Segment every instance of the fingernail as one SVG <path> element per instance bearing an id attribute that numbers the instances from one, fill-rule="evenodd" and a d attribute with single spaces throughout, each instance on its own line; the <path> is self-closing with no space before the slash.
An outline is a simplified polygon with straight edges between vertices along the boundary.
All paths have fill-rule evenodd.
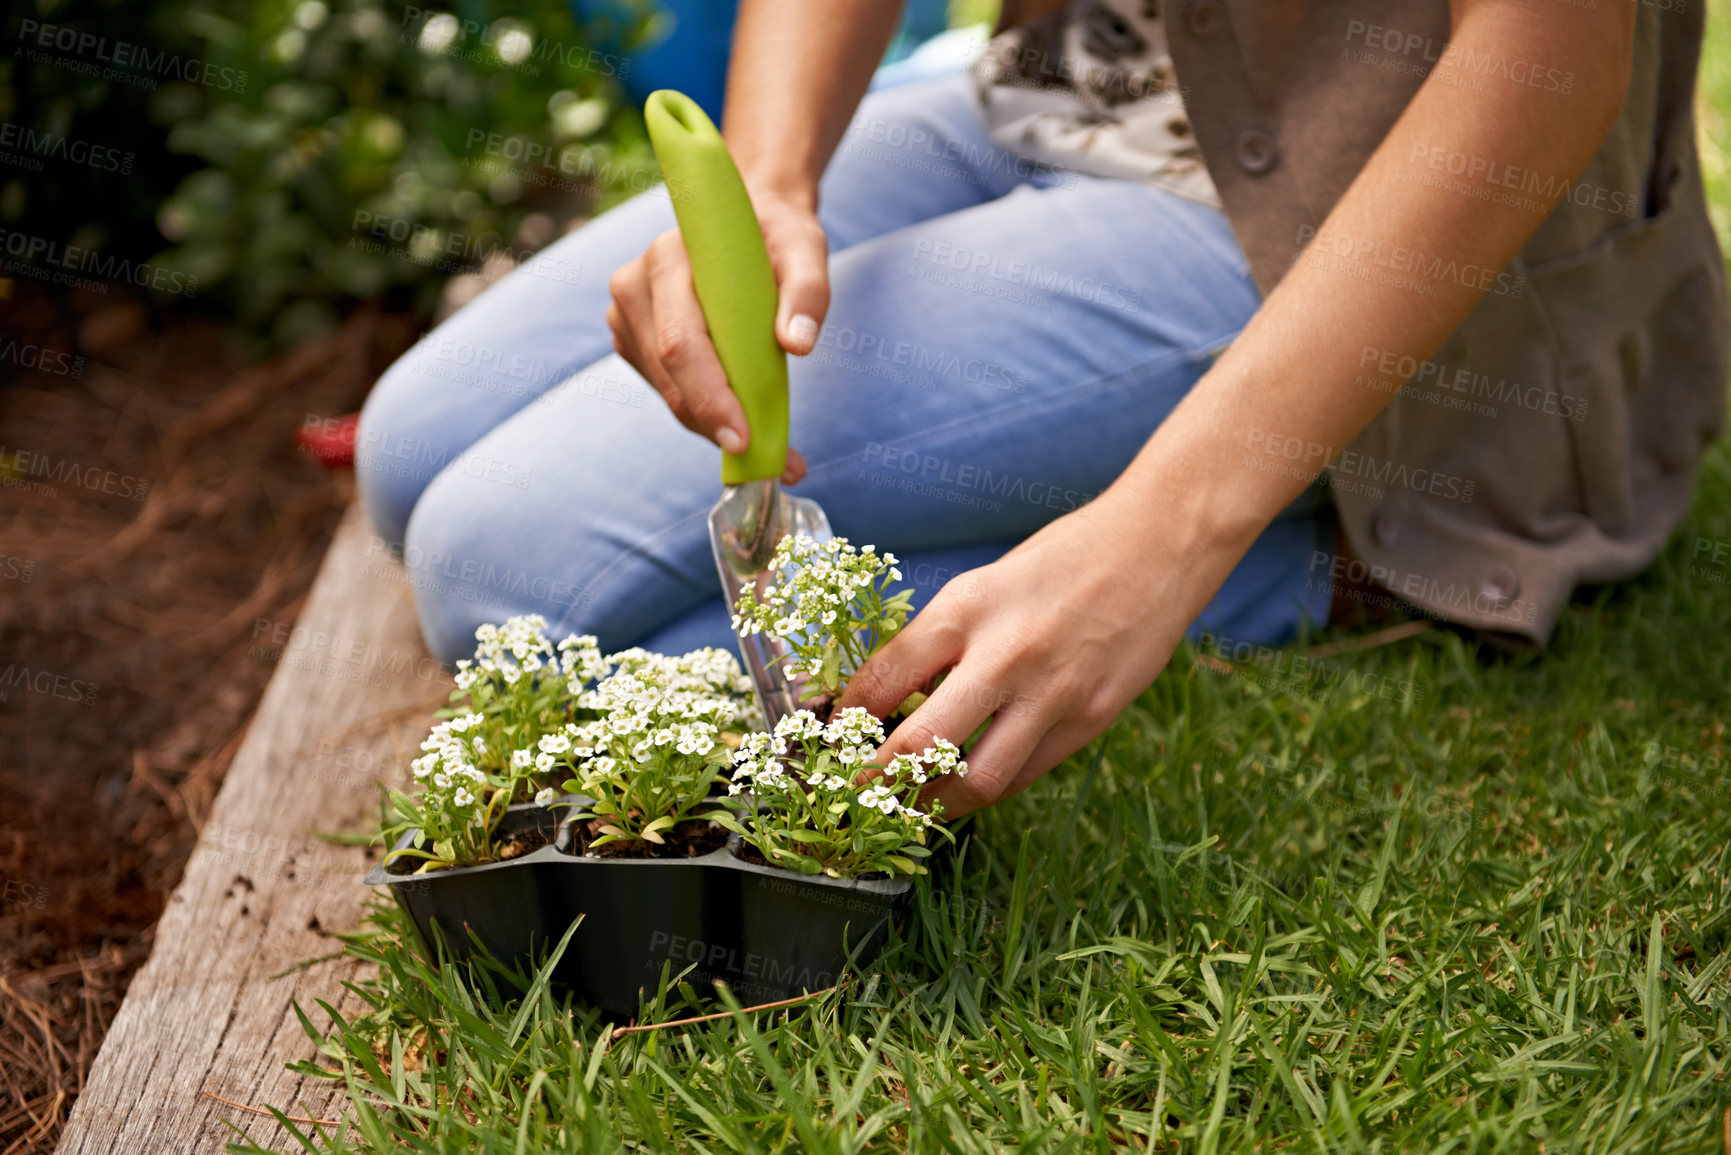
<path id="1" fill-rule="evenodd" d="M 717 431 L 716 436 L 717 442 L 724 451 L 730 454 L 737 455 L 743 451 L 745 447 L 744 438 L 732 428 L 724 426 Z"/>
<path id="2" fill-rule="evenodd" d="M 805 345 L 810 345 L 814 343 L 817 337 L 819 328 L 817 321 L 809 315 L 799 314 L 791 319 L 788 326 L 790 339 L 796 344 Z"/>

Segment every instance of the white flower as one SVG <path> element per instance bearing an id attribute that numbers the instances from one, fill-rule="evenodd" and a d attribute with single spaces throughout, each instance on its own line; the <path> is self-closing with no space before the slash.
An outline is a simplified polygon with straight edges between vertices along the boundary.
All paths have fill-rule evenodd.
<path id="1" fill-rule="evenodd" d="M 880 639 L 902 628 L 910 610 L 892 598 L 886 610 L 881 593 L 867 593 L 894 570 L 893 555 L 879 556 L 870 545 L 857 550 L 843 538 L 833 538 L 819 543 L 810 538 L 791 534 L 779 543 L 769 568 L 775 578 L 766 588 L 746 590 L 733 608 L 739 634 L 767 632 L 780 638 L 787 652 L 778 660 L 789 680 L 801 673 L 820 678 L 826 688 L 836 691 L 858 657 L 853 648 L 857 630 L 867 631 Z M 823 653 L 840 644 L 849 659 L 824 677 Z"/>
<path id="2" fill-rule="evenodd" d="M 745 735 L 742 739 L 737 755 L 738 760 L 749 760 L 761 757 L 771 752 L 781 753 L 785 751 L 785 742 L 777 735 L 766 732 L 756 732 Z"/>
<path id="3" fill-rule="evenodd" d="M 533 755 L 528 749 L 519 749 L 512 752 L 510 764 L 513 770 L 527 770 L 532 763 Z"/>
<path id="4" fill-rule="evenodd" d="M 824 727 L 810 710 L 801 709 L 785 716 L 777 723 L 774 733 L 776 737 L 794 741 L 802 741 L 818 737 L 824 733 Z"/>
<path id="5" fill-rule="evenodd" d="M 706 754 L 713 748 L 716 742 L 716 735 L 713 727 L 703 723 L 692 723 L 681 728 L 678 739 L 677 748 L 680 753 L 689 756 L 698 756 Z"/>
<path id="6" fill-rule="evenodd" d="M 919 783 L 926 781 L 926 764 L 909 753 L 898 753 L 885 768 L 885 778 L 910 778 Z"/>
<path id="7" fill-rule="evenodd" d="M 884 738 L 881 722 L 868 711 L 860 707 L 851 707 L 835 713 L 830 722 L 823 730 L 823 737 L 831 746 L 881 744 Z"/>
<path id="8" fill-rule="evenodd" d="M 891 814 L 902 808 L 892 791 L 880 785 L 873 785 L 859 795 L 859 802 L 864 806 L 878 809 L 884 814 Z"/>
<path id="9" fill-rule="evenodd" d="M 555 648 L 546 633 L 547 623 L 541 615 L 522 615 L 508 619 L 503 625 L 484 624 L 476 629 L 477 646 L 474 659 L 459 662 L 457 682 L 460 689 L 471 690 L 484 681 L 507 687 L 515 686 L 543 669 L 557 670 L 571 681 L 573 692 L 584 682 L 600 676 L 606 671 L 596 669 L 600 659 L 593 637 L 568 637 Z"/>
<path id="10" fill-rule="evenodd" d="M 545 805 L 553 801 L 557 797 L 557 793 L 551 786 L 538 791 L 534 797 L 534 801 L 538 804 Z"/>
<path id="11" fill-rule="evenodd" d="M 928 765 L 933 776 L 954 772 L 958 777 L 965 776 L 968 770 L 967 763 L 961 759 L 959 750 L 952 742 L 940 737 L 934 739 L 932 746 L 923 751 L 920 759 Z"/>

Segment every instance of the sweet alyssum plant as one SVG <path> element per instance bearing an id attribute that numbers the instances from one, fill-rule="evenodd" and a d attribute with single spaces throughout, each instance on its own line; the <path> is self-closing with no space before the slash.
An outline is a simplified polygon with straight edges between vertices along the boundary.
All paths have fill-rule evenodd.
<path id="1" fill-rule="evenodd" d="M 594 635 L 572 635 L 555 645 L 547 634 L 547 622 L 539 615 L 520 615 L 499 626 L 484 624 L 476 630 L 477 645 L 474 658 L 458 660 L 453 705 L 447 716 L 480 715 L 480 733 L 487 747 L 480 763 L 494 773 L 530 781 L 520 773 L 532 766 L 543 776 L 552 769 L 552 759 L 540 757 L 539 742 L 544 736 L 560 732 L 566 724 L 584 718 L 577 700 L 586 687 L 605 677 L 612 666 L 601 654 Z"/>
<path id="2" fill-rule="evenodd" d="M 491 833 L 512 797 L 517 783 L 513 774 L 488 773 L 481 764 L 497 760 L 481 730 L 486 721 L 481 714 L 467 713 L 438 724 L 420 748 L 425 752 L 411 764 L 418 792 L 414 795 L 392 790 L 389 795 L 398 820 L 384 829 L 383 836 L 389 841 L 412 826 L 417 832 L 413 844 L 387 854 L 387 863 L 401 857 L 424 859 L 422 870 L 451 865 L 470 865 L 491 860 Z"/>
<path id="3" fill-rule="evenodd" d="M 593 636 L 571 636 L 554 645 L 539 615 L 526 615 L 478 628 L 476 657 L 459 662 L 452 708 L 422 744 L 423 755 L 413 762 L 414 790 L 388 792 L 394 818 L 381 833 L 392 841 L 410 828 L 418 831 L 413 844 L 388 856 L 425 859 L 422 869 L 479 864 L 493 859 L 492 835 L 507 806 L 519 801 L 553 802 L 559 795 L 555 782 L 567 771 L 579 730 L 614 709 L 593 687 L 617 674 L 642 675 L 672 695 L 667 707 L 707 719 L 718 736 L 761 724 L 748 681 L 732 656 L 718 650 L 701 650 L 674 660 L 635 649 L 603 658 Z M 689 732 L 681 739 L 690 747 L 696 740 Z"/>
<path id="4" fill-rule="evenodd" d="M 748 587 L 737 601 L 733 622 L 736 633 L 770 633 L 786 641 L 791 653 L 783 668 L 789 680 L 804 674 L 808 681 L 801 695 L 806 701 L 824 695 L 838 696 L 865 660 L 905 626 L 910 614 L 911 591 L 890 592 L 890 585 L 902 579 L 893 553 L 877 554 L 871 544 L 856 549 L 843 537 L 820 542 L 808 536 L 789 535 L 778 546 L 769 569 L 777 578 L 761 592 Z"/>
<path id="5" fill-rule="evenodd" d="M 736 754 L 727 803 L 734 814 L 716 819 L 760 852 L 768 863 L 800 872 L 845 879 L 879 871 L 893 876 L 926 873 L 919 860 L 929 855 L 925 834 L 934 827 L 946 839 L 949 831 L 933 823 L 944 811 L 935 800 L 927 813 L 914 808 L 924 785 L 946 774 L 966 775 L 967 767 L 956 746 L 941 738 L 919 756 L 900 755 L 881 768 L 881 776 L 861 785 L 855 780 L 873 765 L 867 761 L 885 736 L 880 722 L 866 710 L 842 709 L 825 725 L 808 709 L 784 717 L 773 731 L 747 734 Z"/>
<path id="6" fill-rule="evenodd" d="M 621 840 L 665 844 L 667 833 L 686 820 L 713 818 L 737 833 L 775 866 L 835 877 L 919 874 L 934 816 L 915 808 L 922 787 L 934 777 L 967 771 L 956 747 L 941 740 L 917 758 L 902 756 L 879 768 L 867 762 L 885 737 L 880 723 L 863 709 L 845 710 L 826 721 L 801 709 L 766 734 L 748 680 L 731 654 L 710 648 L 675 658 L 634 649 L 603 657 L 593 636 L 571 636 L 554 646 L 542 618 L 530 615 L 478 629 L 476 658 L 459 663 L 455 714 L 433 730 L 414 765 L 417 792 L 390 794 L 398 818 L 385 835 L 417 827 L 415 845 L 392 853 L 426 858 L 423 869 L 491 861 L 491 835 L 508 804 L 531 797 L 545 805 L 565 793 L 594 832 L 591 849 Z M 901 578 L 894 556 L 839 540 L 790 537 L 779 545 L 772 568 L 778 577 L 760 593 L 748 590 L 736 607 L 735 629 L 772 633 L 788 643 L 787 674 L 807 676 L 806 698 L 840 695 L 849 677 L 909 620 L 909 593 L 889 588 Z M 732 765 L 727 799 L 714 799 L 712 786 Z"/>
<path id="7" fill-rule="evenodd" d="M 636 649 L 609 658 L 616 671 L 579 699 L 579 706 L 596 714 L 593 721 L 567 727 L 566 734 L 543 739 L 543 749 L 561 753 L 575 774 L 561 789 L 588 799 L 577 804 L 579 816 L 600 820 L 591 849 L 617 841 L 645 841 L 664 845 L 666 832 L 686 820 L 709 817 L 711 786 L 731 760 L 731 748 L 724 738 L 761 723 L 747 680 L 730 654 L 706 648 L 675 659 Z"/>
<path id="8" fill-rule="evenodd" d="M 393 819 L 380 834 L 389 842 L 410 828 L 418 831 L 412 845 L 388 854 L 387 861 L 402 857 L 425 859 L 421 870 L 478 864 L 493 859 L 492 834 L 507 806 L 537 793 L 550 798 L 544 778 L 555 768 L 554 756 L 540 752 L 538 743 L 578 718 L 577 698 L 586 683 L 608 672 L 594 637 L 573 635 L 554 645 L 541 615 L 522 615 L 498 625 L 484 624 L 477 629 L 475 657 L 458 661 L 452 703 L 421 747 L 423 754 L 412 763 L 415 791 L 388 791 Z"/>

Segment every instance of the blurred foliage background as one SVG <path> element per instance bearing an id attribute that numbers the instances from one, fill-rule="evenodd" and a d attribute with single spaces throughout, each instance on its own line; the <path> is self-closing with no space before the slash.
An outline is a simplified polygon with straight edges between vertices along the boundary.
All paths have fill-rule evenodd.
<path id="1" fill-rule="evenodd" d="M 357 299 L 409 298 L 423 310 L 453 268 L 491 250 L 539 246 L 547 235 L 522 236 L 524 222 L 595 209 L 652 181 L 653 165 L 639 115 L 623 98 L 617 79 L 624 59 L 591 47 L 598 29 L 580 27 L 565 0 L 466 0 L 450 12 L 376 0 L 183 0 L 147 5 L 117 0 L 49 0 L 9 18 L 10 50 L 0 60 L 0 121 L 49 137 L 97 145 L 129 170 L 116 174 L 53 158 L 0 180 L 0 227 L 133 260 L 150 261 L 197 277 L 197 295 L 231 315 L 241 330 L 279 345 L 329 328 L 344 305 Z M 653 11 L 645 0 L 632 10 L 633 28 L 604 30 L 610 43 L 654 36 Z M 65 30 L 93 34 L 96 43 L 73 41 Z"/>

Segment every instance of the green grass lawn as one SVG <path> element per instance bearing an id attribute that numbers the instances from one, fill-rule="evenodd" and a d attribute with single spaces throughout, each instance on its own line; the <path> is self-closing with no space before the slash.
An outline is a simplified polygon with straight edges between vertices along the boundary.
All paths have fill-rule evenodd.
<path id="1" fill-rule="evenodd" d="M 1731 449 L 1722 443 L 1707 462 L 1693 516 L 1648 575 L 1576 599 L 1545 657 L 1503 658 L 1443 629 L 1326 660 L 1308 677 L 1263 662 L 1226 672 L 1184 653 L 1107 735 L 1029 792 L 979 817 L 884 959 L 809 1008 L 609 1039 L 608 1025 L 545 994 L 499 1007 L 397 945 L 394 911 L 350 947 L 382 965 L 365 990 L 379 1010 L 331 1033 L 319 1066 L 349 1080 L 354 1121 L 344 1139 L 308 1139 L 320 1151 L 884 1150 L 1717 1151 L 1731 1149 L 1731 747 L 1724 724 L 1731 673 L 1731 563 L 1712 561 L 1712 545 L 1731 542 Z M 1718 4 L 1706 72 L 1706 170 L 1721 211 L 1731 204 L 1731 11 Z M 693 1013 L 675 990 L 644 1012 L 650 1022 Z"/>

